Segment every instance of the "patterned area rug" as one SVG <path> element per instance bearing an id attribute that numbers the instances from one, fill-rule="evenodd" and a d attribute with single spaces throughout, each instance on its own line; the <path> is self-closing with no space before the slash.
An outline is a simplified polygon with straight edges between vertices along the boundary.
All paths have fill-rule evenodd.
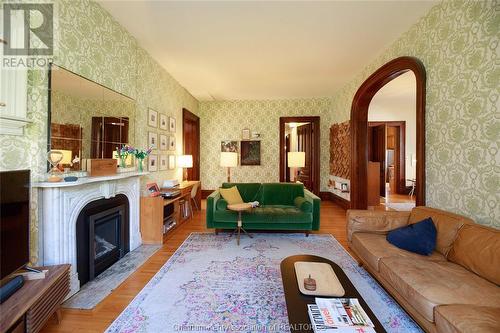
<path id="1" fill-rule="evenodd" d="M 129 276 L 139 268 L 150 257 L 162 246 L 158 245 L 141 245 L 140 247 L 128 253 L 121 259 L 114 264 L 96 278 L 83 286 L 80 291 L 63 303 L 63 308 L 88 309 L 92 309 L 106 297 Z"/>
<path id="2" fill-rule="evenodd" d="M 243 237 L 240 246 L 236 246 L 236 240 L 227 234 L 193 233 L 111 325 L 106 332 L 176 332 L 180 331 L 201 332 L 227 331 L 240 332 L 289 332 L 287 313 L 280 272 L 280 261 L 289 256 L 299 254 L 308 254 L 326 257 L 339 265 L 346 273 L 372 310 L 388 332 L 421 332 L 420 328 L 366 271 L 357 265 L 355 261 L 331 235 L 311 235 L 307 237 L 302 234 L 254 234 L 254 238 Z"/>

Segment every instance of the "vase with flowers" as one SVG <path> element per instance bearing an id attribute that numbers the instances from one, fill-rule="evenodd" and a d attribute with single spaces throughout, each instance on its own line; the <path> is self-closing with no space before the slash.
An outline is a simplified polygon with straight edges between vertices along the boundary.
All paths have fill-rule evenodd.
<path id="1" fill-rule="evenodd" d="M 135 150 L 132 146 L 126 145 L 122 145 L 122 147 L 120 148 L 116 147 L 116 153 L 120 161 L 120 168 L 126 169 L 126 161 L 128 156 L 134 154 Z"/>
<path id="2" fill-rule="evenodd" d="M 135 149 L 134 151 L 134 155 L 137 160 L 138 168 L 138 172 L 143 172 L 143 162 L 146 157 L 152 152 L 152 148 L 148 148 L 147 150 L 143 150 Z"/>

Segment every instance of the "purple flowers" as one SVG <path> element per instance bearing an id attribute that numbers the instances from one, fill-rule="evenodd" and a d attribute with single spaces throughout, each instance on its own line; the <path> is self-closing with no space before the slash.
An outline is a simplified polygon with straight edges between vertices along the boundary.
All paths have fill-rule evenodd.
<path id="1" fill-rule="evenodd" d="M 137 149 L 129 145 L 124 145 L 120 148 L 116 147 L 116 152 L 119 158 L 124 159 L 126 159 L 128 155 L 132 155 L 139 159 L 143 159 L 147 157 L 152 151 L 151 147 L 144 151 L 144 150 Z"/>

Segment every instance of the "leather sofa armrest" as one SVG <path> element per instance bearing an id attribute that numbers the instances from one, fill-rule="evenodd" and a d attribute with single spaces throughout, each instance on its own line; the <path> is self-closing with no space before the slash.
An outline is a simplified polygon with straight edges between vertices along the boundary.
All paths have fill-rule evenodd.
<path id="1" fill-rule="evenodd" d="M 320 224 L 320 211 L 321 199 L 317 196 L 311 192 L 305 189 L 304 190 L 304 198 L 312 204 L 312 213 L 313 215 L 312 230 L 319 230 Z"/>
<path id="2" fill-rule="evenodd" d="M 390 211 L 355 210 L 348 210 L 346 215 L 347 221 L 347 233 L 348 241 L 351 242 L 353 233 L 358 232 L 385 234 L 394 229 L 405 226 L 409 223 L 410 212 Z"/>

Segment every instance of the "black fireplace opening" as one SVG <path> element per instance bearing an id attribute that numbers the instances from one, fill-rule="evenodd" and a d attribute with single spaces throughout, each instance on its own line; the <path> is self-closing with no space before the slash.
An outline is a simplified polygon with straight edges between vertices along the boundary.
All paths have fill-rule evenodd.
<path id="1" fill-rule="evenodd" d="M 76 232 L 77 242 L 77 268 L 80 285 L 81 286 L 94 279 L 129 252 L 129 204 L 126 195 L 118 195 L 110 199 L 102 199 L 91 202 L 80 212 L 77 222 Z"/>

